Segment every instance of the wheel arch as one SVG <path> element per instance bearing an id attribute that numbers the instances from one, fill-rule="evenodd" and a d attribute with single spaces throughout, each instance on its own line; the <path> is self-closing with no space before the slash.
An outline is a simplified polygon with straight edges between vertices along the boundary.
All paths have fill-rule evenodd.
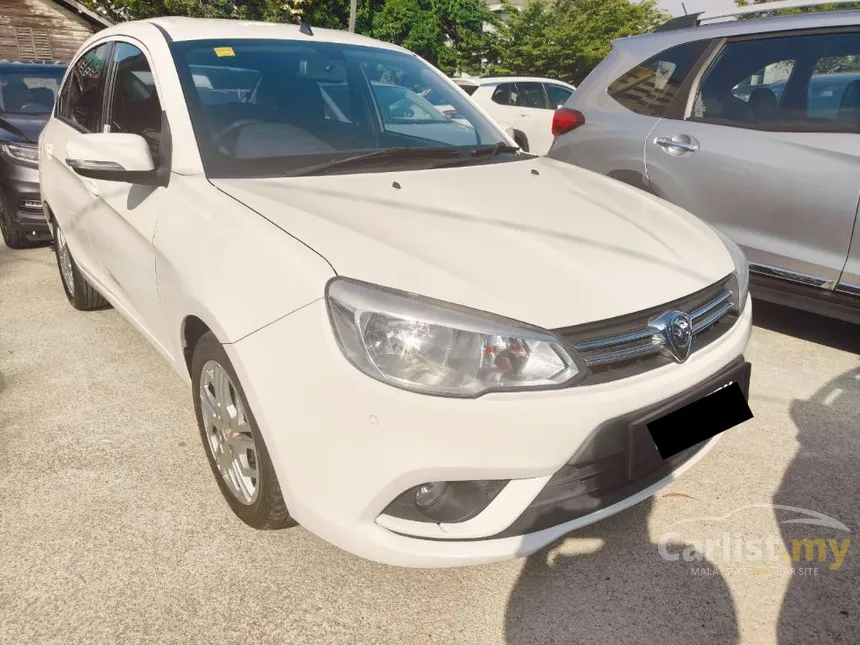
<path id="1" fill-rule="evenodd" d="M 653 194 L 659 196 L 643 173 L 633 170 L 614 170 L 609 172 L 607 176 L 611 178 Z"/>
<path id="2" fill-rule="evenodd" d="M 192 314 L 185 317 L 182 322 L 180 339 L 185 366 L 190 376 L 191 374 L 191 363 L 194 350 L 199 340 L 207 333 L 214 333 L 211 327 L 199 317 Z"/>

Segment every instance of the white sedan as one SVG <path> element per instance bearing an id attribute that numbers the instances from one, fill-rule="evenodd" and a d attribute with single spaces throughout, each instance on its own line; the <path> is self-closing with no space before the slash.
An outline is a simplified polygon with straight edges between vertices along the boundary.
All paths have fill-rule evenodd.
<path id="1" fill-rule="evenodd" d="M 95 34 L 74 58 L 39 146 L 42 192 L 64 290 L 75 309 L 86 310 L 112 305 L 135 325 L 191 386 L 204 450 L 222 493 L 238 517 L 257 529 L 283 528 L 296 522 L 347 550 L 379 561 L 408 566 L 455 566 L 524 556 L 567 532 L 637 503 L 702 458 L 721 431 L 744 420 L 750 368 L 743 358 L 751 323 L 746 262 L 736 247 L 689 214 L 640 191 L 569 165 L 525 154 L 449 80 L 416 56 L 400 48 L 355 35 L 286 25 L 160 18 L 118 25 Z M 386 97 L 391 87 L 405 97 L 433 90 L 455 107 L 459 121 L 429 117 Z"/>

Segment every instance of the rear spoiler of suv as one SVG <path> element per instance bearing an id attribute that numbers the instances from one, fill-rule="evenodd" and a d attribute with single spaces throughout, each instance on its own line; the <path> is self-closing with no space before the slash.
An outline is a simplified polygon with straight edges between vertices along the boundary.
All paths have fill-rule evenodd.
<path id="1" fill-rule="evenodd" d="M 659 32 L 698 26 L 703 22 L 711 21 L 726 18 L 765 13 L 787 9 L 814 7 L 814 6 L 848 4 L 857 0 L 779 0 L 774 2 L 752 5 L 744 7 L 739 7 L 733 10 L 714 12 L 700 12 L 677 17 L 670 20 L 658 27 L 655 31 Z"/>

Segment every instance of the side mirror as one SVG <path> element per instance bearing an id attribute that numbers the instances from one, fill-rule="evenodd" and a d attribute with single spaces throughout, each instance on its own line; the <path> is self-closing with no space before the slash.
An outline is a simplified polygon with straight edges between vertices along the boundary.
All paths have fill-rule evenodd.
<path id="1" fill-rule="evenodd" d="M 123 133 L 89 133 L 76 135 L 69 139 L 66 146 L 66 163 L 80 176 L 96 179 L 146 185 L 162 185 L 160 174 L 155 168 L 149 146 L 144 138 L 138 135 Z"/>

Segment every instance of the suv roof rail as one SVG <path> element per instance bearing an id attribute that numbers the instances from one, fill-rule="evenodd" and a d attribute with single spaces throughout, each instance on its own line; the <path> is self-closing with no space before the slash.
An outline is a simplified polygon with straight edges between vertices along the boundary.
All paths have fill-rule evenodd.
<path id="1" fill-rule="evenodd" d="M 827 5 L 849 4 L 857 0 L 778 0 L 770 3 L 755 4 L 726 11 L 702 12 L 676 17 L 659 26 L 655 31 L 665 31 L 697 26 L 703 22 L 725 18 L 776 11 L 786 9 L 803 8 Z"/>

